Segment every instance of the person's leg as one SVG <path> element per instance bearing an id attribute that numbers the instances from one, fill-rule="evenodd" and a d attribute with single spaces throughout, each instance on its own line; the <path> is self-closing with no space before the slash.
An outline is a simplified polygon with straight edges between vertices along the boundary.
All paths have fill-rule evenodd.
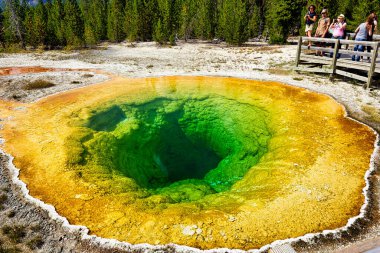
<path id="1" fill-rule="evenodd" d="M 360 52 L 364 52 L 364 46 L 363 45 L 359 45 L 358 47 L 358 51 Z M 356 61 L 360 61 L 361 56 L 360 58 L 360 56 L 356 56 Z"/>
<path id="2" fill-rule="evenodd" d="M 368 53 L 370 53 L 372 48 L 370 47 L 372 46 L 367 46 L 366 48 Z M 368 36 L 367 41 L 373 41 L 373 36 Z M 371 57 L 367 57 L 368 61 L 370 58 Z"/>
<path id="3" fill-rule="evenodd" d="M 311 30 L 308 30 L 307 35 L 310 39 L 311 37 Z M 311 41 L 309 41 L 308 46 L 309 48 L 311 45 Z"/>
<path id="4" fill-rule="evenodd" d="M 341 40 L 345 38 L 343 36 L 339 36 L 338 35 L 337 39 Z M 341 55 L 342 54 L 338 53 L 337 58 L 339 59 Z M 341 44 L 339 44 L 339 49 L 341 49 Z"/>
<path id="5" fill-rule="evenodd" d="M 333 56 L 333 52 L 330 52 L 330 58 L 334 57 Z M 332 43 L 331 46 L 332 50 L 334 47 L 334 43 Z M 333 35 L 331 38 L 332 39 L 336 39 Z"/>
<path id="6" fill-rule="evenodd" d="M 352 61 L 355 61 L 357 56 L 356 55 L 352 55 Z M 358 50 L 358 46 L 360 45 L 355 45 L 354 47 L 354 51 L 357 51 Z"/>

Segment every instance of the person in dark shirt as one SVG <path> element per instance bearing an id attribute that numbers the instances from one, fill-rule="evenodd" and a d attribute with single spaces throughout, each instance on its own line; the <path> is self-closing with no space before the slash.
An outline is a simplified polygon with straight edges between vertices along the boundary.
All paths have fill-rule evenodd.
<path id="1" fill-rule="evenodd" d="M 310 5 L 308 8 L 308 11 L 304 18 L 306 23 L 305 32 L 308 37 L 312 37 L 312 33 L 314 24 L 315 23 L 317 19 L 317 15 L 315 11 L 315 9 L 316 9 L 314 5 Z M 309 48 L 311 45 L 311 41 L 309 41 L 308 46 Z"/>

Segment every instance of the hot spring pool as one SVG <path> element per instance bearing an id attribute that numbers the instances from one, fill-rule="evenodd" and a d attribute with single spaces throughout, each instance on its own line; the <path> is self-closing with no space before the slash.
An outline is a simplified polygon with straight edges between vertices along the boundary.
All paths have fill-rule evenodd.
<path id="1" fill-rule="evenodd" d="M 5 150 L 15 157 L 14 163 L 20 170 L 20 177 L 27 185 L 31 195 L 54 206 L 58 212 L 73 224 L 88 226 L 92 234 L 107 238 L 113 238 L 131 243 L 167 244 L 172 243 L 205 249 L 222 248 L 250 249 L 259 247 L 277 240 L 344 226 L 349 218 L 358 214 L 364 202 L 362 191 L 365 185 L 364 174 L 368 170 L 376 136 L 370 128 L 344 116 L 344 108 L 330 97 L 280 83 L 264 82 L 232 78 L 200 77 L 162 77 L 134 79 L 117 78 L 105 83 L 66 92 L 45 98 L 33 104 L 6 104 L 7 108 L 1 113 L 12 117 L 1 132 L 6 140 Z"/>

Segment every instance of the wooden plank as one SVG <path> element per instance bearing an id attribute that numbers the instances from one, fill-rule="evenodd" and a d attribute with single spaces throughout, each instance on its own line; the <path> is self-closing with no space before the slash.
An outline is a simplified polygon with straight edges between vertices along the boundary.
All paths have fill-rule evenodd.
<path id="1" fill-rule="evenodd" d="M 344 71 L 337 69 L 335 73 L 340 75 L 355 79 L 359 80 L 360 81 L 367 82 L 368 78 L 366 77 L 355 74 L 345 71 Z"/>
<path id="2" fill-rule="evenodd" d="M 353 61 L 349 58 L 340 58 L 339 61 L 345 63 L 355 66 L 359 66 L 364 67 L 368 70 L 369 70 L 370 64 L 370 63 L 363 61 Z"/>
<path id="3" fill-rule="evenodd" d="M 336 70 L 337 59 L 339 47 L 340 47 L 340 41 L 338 40 L 336 40 L 335 43 L 333 55 L 332 66 L 332 74 L 335 74 Z"/>
<path id="4" fill-rule="evenodd" d="M 368 72 L 369 68 L 369 66 L 354 65 L 352 61 L 350 62 L 344 62 L 338 61 L 337 63 L 337 67 L 341 67 L 346 68 L 359 70 L 363 71 Z"/>
<path id="5" fill-rule="evenodd" d="M 300 61 L 304 61 L 310 63 L 317 63 L 325 65 L 329 65 L 329 67 L 332 63 L 332 59 L 327 57 L 308 56 L 301 56 Z M 314 58 L 315 57 L 317 58 Z"/>
<path id="6" fill-rule="evenodd" d="M 340 39 L 341 46 L 342 45 L 354 45 L 356 44 L 368 46 L 373 46 L 378 42 L 374 41 L 356 41 L 352 40 Z M 334 42 L 338 39 L 321 38 L 313 37 L 307 37 L 303 36 L 302 39 L 304 41 L 319 42 L 336 43 Z"/>
<path id="7" fill-rule="evenodd" d="M 345 40 L 340 40 L 340 43 L 343 45 L 359 45 L 370 46 L 374 46 L 379 42 L 367 41 L 361 41 Z"/>
<path id="8" fill-rule="evenodd" d="M 373 35 L 373 40 L 380 40 L 380 35 L 376 34 Z M 354 37 L 355 33 L 347 33 L 347 35 L 349 35 L 352 39 Z"/>
<path id="9" fill-rule="evenodd" d="M 322 42 L 333 43 L 331 44 L 336 43 L 334 42 L 338 39 L 323 38 L 313 37 L 307 37 L 303 36 L 302 39 L 304 41 L 318 42 Z"/>
<path id="10" fill-rule="evenodd" d="M 329 53 L 334 51 L 333 50 L 331 47 L 321 47 L 311 46 L 310 48 L 307 46 L 301 46 L 302 49 L 309 50 L 313 50 L 327 52 Z"/>
<path id="11" fill-rule="evenodd" d="M 364 56 L 371 57 L 372 55 L 372 53 L 364 52 L 349 50 L 345 50 L 341 49 L 340 51 L 339 49 L 339 53 L 344 54 L 353 55 Z"/>
<path id="12" fill-rule="evenodd" d="M 298 42 L 297 52 L 296 57 L 296 68 L 299 64 L 300 56 L 301 52 L 302 42 L 302 38 L 300 35 Z"/>
<path id="13" fill-rule="evenodd" d="M 350 59 L 343 59 L 341 58 L 337 60 L 337 67 L 341 67 L 355 69 L 365 71 L 367 72 L 370 68 L 370 63 L 353 61 Z M 301 55 L 300 60 L 300 64 L 316 64 L 331 65 L 332 63 L 332 58 L 312 55 Z M 380 67 L 376 67 L 374 71 L 376 73 L 380 73 Z"/>
<path id="14" fill-rule="evenodd" d="M 371 65 L 370 69 L 368 73 L 368 80 L 366 86 L 364 87 L 365 89 L 369 88 L 372 82 L 372 80 L 376 65 L 377 52 L 378 52 L 379 43 L 376 44 L 378 45 L 374 47 L 372 53 L 371 61 Z"/>

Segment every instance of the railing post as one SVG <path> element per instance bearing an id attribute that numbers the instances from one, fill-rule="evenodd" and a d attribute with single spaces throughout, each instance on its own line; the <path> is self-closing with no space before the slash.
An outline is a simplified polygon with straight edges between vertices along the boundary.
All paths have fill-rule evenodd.
<path id="1" fill-rule="evenodd" d="M 299 36 L 298 43 L 298 45 L 296 57 L 296 67 L 298 67 L 300 61 L 300 57 L 302 44 L 302 38 L 303 37 Z"/>
<path id="2" fill-rule="evenodd" d="M 336 70 L 337 58 L 340 45 L 340 41 L 338 38 L 335 42 L 334 52 L 333 53 L 332 68 L 332 72 L 331 77 L 332 77 L 336 74 Z"/>
<path id="3" fill-rule="evenodd" d="M 370 68 L 368 72 L 368 78 L 367 83 L 362 86 L 366 89 L 369 88 L 372 82 L 373 76 L 374 71 L 375 71 L 377 55 L 378 52 L 379 42 L 377 42 L 375 47 L 374 45 L 371 58 L 371 63 Z"/>

